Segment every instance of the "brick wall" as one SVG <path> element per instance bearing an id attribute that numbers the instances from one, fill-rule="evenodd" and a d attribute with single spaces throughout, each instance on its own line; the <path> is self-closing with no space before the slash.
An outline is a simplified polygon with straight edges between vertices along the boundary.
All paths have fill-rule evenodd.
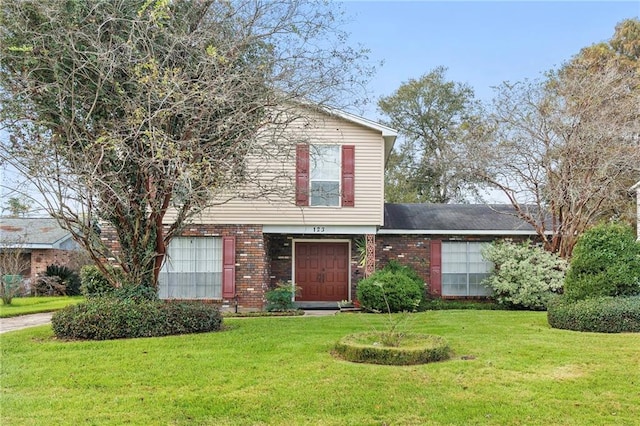
<path id="1" fill-rule="evenodd" d="M 270 271 L 261 225 L 199 225 L 186 225 L 180 236 L 214 236 L 219 237 L 234 236 L 236 252 L 235 281 L 237 300 L 223 300 L 217 301 L 226 309 L 235 309 L 236 301 L 238 311 L 247 311 L 262 310 L 265 303 L 264 294 L 268 287 Z M 120 250 L 115 231 L 107 226 L 103 226 L 101 238 L 115 254 Z"/>
<path id="2" fill-rule="evenodd" d="M 30 276 L 35 277 L 40 274 L 45 274 L 47 266 L 54 264 L 62 266 L 66 266 L 75 252 L 70 250 L 46 249 L 33 249 L 31 252 L 31 271 Z"/>
<path id="3" fill-rule="evenodd" d="M 390 260 L 395 260 L 404 265 L 409 266 L 416 270 L 426 283 L 429 284 L 430 264 L 430 244 L 431 238 L 427 236 L 405 235 L 377 235 L 376 240 L 376 269 L 380 269 L 389 263 Z"/>

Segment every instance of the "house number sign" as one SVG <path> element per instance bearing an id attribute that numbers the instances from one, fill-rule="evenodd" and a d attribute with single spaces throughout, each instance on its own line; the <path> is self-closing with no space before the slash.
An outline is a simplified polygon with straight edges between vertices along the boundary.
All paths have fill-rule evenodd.
<path id="1" fill-rule="evenodd" d="M 314 233 L 324 233 L 325 231 L 325 226 L 315 226 L 312 228 Z"/>

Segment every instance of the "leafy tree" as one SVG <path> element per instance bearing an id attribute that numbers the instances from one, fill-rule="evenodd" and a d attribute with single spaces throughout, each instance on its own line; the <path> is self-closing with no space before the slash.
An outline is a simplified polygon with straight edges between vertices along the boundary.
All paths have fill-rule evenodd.
<path id="1" fill-rule="evenodd" d="M 4 210 L 8 210 L 10 217 L 22 217 L 31 210 L 31 204 L 26 200 L 22 198 L 18 197 L 9 197 L 6 203 Z"/>
<path id="2" fill-rule="evenodd" d="M 243 186 L 248 182 L 259 182 L 260 164 L 277 161 L 292 152 L 291 145 L 297 136 L 282 137 L 287 126 L 298 118 L 301 103 L 334 104 L 353 96 L 371 71 L 364 64 L 365 51 L 349 48 L 332 5 L 311 0 L 254 2 L 211 0 L 206 1 L 124 0 L 108 1 L 86 0 L 27 0 L 2 2 L 0 37 L 0 118 L 12 136 L 0 147 L 0 162 L 6 162 L 26 176 L 43 196 L 47 211 L 62 222 L 87 251 L 113 285 L 118 279 L 103 259 L 115 258 L 129 283 L 155 287 L 168 244 L 188 220 L 213 202 L 236 197 L 265 197 L 286 185 L 287 175 L 270 174 L 269 186 Z M 105 221 L 116 230 L 121 250 L 111 253 L 99 236 L 98 222 Z"/>
<path id="3" fill-rule="evenodd" d="M 418 79 L 412 79 L 402 84 L 394 94 L 380 99 L 378 104 L 380 111 L 388 117 L 387 124 L 397 129 L 404 141 L 392 154 L 387 165 L 385 188 L 387 202 L 425 202 L 446 203 L 451 201 L 464 199 L 464 191 L 470 187 L 469 177 L 463 173 L 463 169 L 458 165 L 465 161 L 463 141 L 472 136 L 478 138 L 478 131 L 482 128 L 478 121 L 478 104 L 474 99 L 474 92 L 468 85 L 445 80 L 446 67 L 438 67 Z"/>
<path id="4" fill-rule="evenodd" d="M 587 48 L 556 72 L 549 73 L 545 81 L 537 82 L 505 83 L 499 87 L 487 122 L 495 131 L 494 141 L 468 145 L 468 157 L 474 159 L 466 164 L 480 178 L 506 195 L 521 217 L 535 227 L 546 248 L 569 258 L 578 237 L 590 226 L 603 219 L 628 216 L 633 203 L 626 192 L 640 173 L 640 150 L 638 146 L 640 131 L 640 70 L 637 49 L 629 46 L 640 46 L 638 20 L 630 20 L 618 25 L 615 36 L 608 43 Z"/>

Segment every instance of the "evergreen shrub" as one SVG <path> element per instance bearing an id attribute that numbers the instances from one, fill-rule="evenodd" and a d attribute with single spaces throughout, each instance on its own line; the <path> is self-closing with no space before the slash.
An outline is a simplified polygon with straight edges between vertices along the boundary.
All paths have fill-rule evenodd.
<path id="1" fill-rule="evenodd" d="M 626 297 L 597 297 L 574 301 L 561 296 L 548 305 L 547 317 L 549 325 L 554 328 L 580 331 L 610 333 L 629 332 L 640 332 L 640 296 Z"/>
<path id="2" fill-rule="evenodd" d="M 372 312 L 390 312 L 415 311 L 419 305 L 423 297 L 424 291 L 424 284 L 421 279 L 413 277 L 403 269 L 393 271 L 393 267 L 388 269 L 383 269 L 374 273 L 368 277 L 359 281 L 357 289 L 357 297 L 363 309 Z"/>
<path id="3" fill-rule="evenodd" d="M 640 294 L 640 243 L 636 241 L 636 237 L 631 227 L 617 223 L 608 223 L 593 227 L 582 235 L 574 248 L 571 261 L 565 281 L 564 293 L 570 300 L 582 300 L 590 297 L 613 296 L 628 296 Z"/>
<path id="4" fill-rule="evenodd" d="M 52 328 L 57 337 L 63 339 L 98 340 L 107 340 L 123 338 L 152 337 L 215 331 L 221 330 L 222 324 L 222 316 L 217 306 L 198 302 L 165 303 L 161 301 L 124 299 L 109 297 L 94 297 L 81 304 L 69 306 L 55 313 L 52 318 Z"/>

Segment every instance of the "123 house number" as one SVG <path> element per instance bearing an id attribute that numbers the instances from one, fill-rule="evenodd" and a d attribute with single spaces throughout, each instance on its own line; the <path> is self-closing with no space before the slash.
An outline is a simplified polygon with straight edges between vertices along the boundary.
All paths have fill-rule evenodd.
<path id="1" fill-rule="evenodd" d="M 325 231 L 325 227 L 323 226 L 315 226 L 312 228 L 314 233 L 324 233 Z"/>

